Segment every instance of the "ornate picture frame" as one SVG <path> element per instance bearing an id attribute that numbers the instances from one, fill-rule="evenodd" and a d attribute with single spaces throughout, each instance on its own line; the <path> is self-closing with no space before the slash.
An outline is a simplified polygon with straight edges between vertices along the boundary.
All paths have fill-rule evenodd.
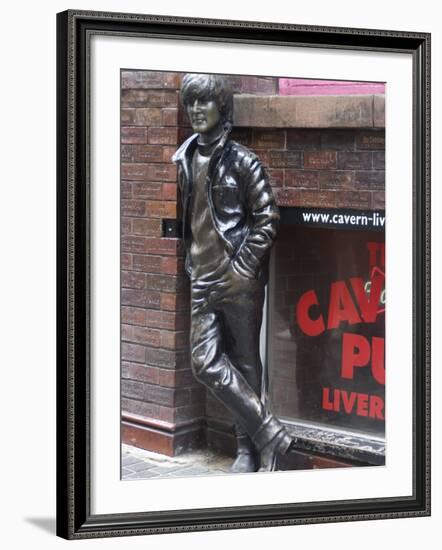
<path id="1" fill-rule="evenodd" d="M 323 27 L 269 23 L 182 18 L 165 16 L 91 12 L 70 10 L 57 15 L 57 318 L 57 534 L 63 538 L 74 539 L 192 531 L 424 516 L 430 514 L 430 37 L 427 33 Z M 409 455 L 410 467 L 406 473 L 410 481 L 410 492 L 372 497 L 336 498 L 316 498 L 291 501 L 274 495 L 266 502 L 265 491 L 261 502 L 237 505 L 216 503 L 206 507 L 170 505 L 156 509 L 154 501 L 148 509 L 124 509 L 103 513 L 94 511 L 94 475 L 101 464 L 96 464 L 92 439 L 97 436 L 93 421 L 97 406 L 94 393 L 97 377 L 93 319 L 99 305 L 94 302 L 94 291 L 99 281 L 90 282 L 98 244 L 91 247 L 91 235 L 98 222 L 94 209 L 94 167 L 92 146 L 96 128 L 91 124 L 96 103 L 91 94 L 92 73 L 96 68 L 96 52 L 93 47 L 94 37 L 191 43 L 201 50 L 217 44 L 246 45 L 251 48 L 268 47 L 296 50 L 387 54 L 394 59 L 410 59 L 412 83 L 410 112 L 412 153 L 410 162 L 412 218 L 407 220 L 411 237 L 409 243 L 412 261 L 407 266 L 412 292 L 405 299 L 411 311 L 410 324 L 412 351 L 409 356 L 411 380 L 406 393 L 411 414 Z M 185 58 L 176 63 L 181 71 L 188 71 Z M 115 483 L 130 483 L 114 478 Z M 398 207 L 394 204 L 388 204 L 390 210 Z M 133 483 L 163 483 L 147 481 Z"/>

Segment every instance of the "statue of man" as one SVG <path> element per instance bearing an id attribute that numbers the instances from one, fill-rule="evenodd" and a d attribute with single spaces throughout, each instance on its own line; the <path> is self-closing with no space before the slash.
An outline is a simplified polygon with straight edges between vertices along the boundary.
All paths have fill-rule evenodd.
<path id="1" fill-rule="evenodd" d="M 172 159 L 177 164 L 183 209 L 183 235 L 186 251 L 186 269 L 191 281 L 191 329 L 190 340 L 192 369 L 196 379 L 206 386 L 234 415 L 237 444 L 237 456 L 231 468 L 233 472 L 270 471 L 275 469 L 278 456 L 286 452 L 293 442 L 286 429 L 262 402 L 262 367 L 259 351 L 259 339 L 268 266 L 268 255 L 277 231 L 279 214 L 266 173 L 256 154 L 229 138 L 233 116 L 233 93 L 226 79 L 219 75 L 187 74 L 182 80 L 181 99 L 195 133 L 179 147 Z"/>

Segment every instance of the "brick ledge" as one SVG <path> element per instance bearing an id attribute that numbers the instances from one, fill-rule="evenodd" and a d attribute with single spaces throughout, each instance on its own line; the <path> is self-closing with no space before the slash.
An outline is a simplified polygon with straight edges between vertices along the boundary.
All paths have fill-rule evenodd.
<path id="1" fill-rule="evenodd" d="M 121 425 L 121 439 L 123 443 L 154 452 L 171 456 L 176 456 L 188 450 L 199 448 L 204 444 L 205 440 L 203 425 L 200 420 L 194 422 L 173 432 L 168 431 L 163 428 L 155 428 L 146 424 L 133 423 L 126 420 L 122 420 Z"/>

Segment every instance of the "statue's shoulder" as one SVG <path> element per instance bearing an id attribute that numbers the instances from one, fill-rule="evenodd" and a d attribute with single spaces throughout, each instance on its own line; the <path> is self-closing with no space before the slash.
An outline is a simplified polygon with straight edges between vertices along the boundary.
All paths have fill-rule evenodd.
<path id="1" fill-rule="evenodd" d="M 232 143 L 231 155 L 237 165 L 241 171 L 247 171 L 254 170 L 262 166 L 262 162 L 257 154 L 245 146 L 233 140 L 230 140 L 231 145 Z"/>
<path id="2" fill-rule="evenodd" d="M 254 161 L 259 159 L 258 155 L 249 149 L 245 146 L 239 143 L 234 140 L 229 140 L 228 144 L 230 147 L 231 154 L 235 156 L 239 161 L 243 161 L 250 165 Z"/>

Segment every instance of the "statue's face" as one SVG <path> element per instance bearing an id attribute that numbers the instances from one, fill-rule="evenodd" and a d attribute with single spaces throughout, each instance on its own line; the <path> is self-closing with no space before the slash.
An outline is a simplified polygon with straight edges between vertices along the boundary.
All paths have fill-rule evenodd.
<path id="1" fill-rule="evenodd" d="M 208 101 L 204 101 L 200 99 L 195 99 L 194 104 L 188 105 L 187 110 L 190 121 L 194 131 L 203 134 L 211 131 L 218 125 L 221 119 L 220 113 L 217 104 L 212 100 Z"/>

